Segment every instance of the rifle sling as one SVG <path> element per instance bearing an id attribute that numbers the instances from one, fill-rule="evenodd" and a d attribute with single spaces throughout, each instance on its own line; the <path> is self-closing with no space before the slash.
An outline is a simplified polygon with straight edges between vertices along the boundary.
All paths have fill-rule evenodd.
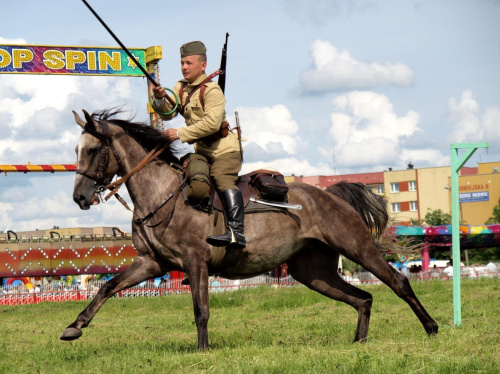
<path id="1" fill-rule="evenodd" d="M 204 109 L 204 100 L 203 96 L 206 89 L 206 83 L 210 82 L 212 78 L 220 74 L 220 70 L 213 73 L 204 80 L 201 83 L 194 87 L 187 97 L 184 105 L 182 104 L 184 92 L 184 88 L 188 85 L 186 82 L 182 83 L 179 92 L 178 96 L 180 101 L 178 107 L 178 112 L 183 115 L 185 108 L 188 104 L 193 94 L 199 89 L 199 98 L 203 111 Z"/>

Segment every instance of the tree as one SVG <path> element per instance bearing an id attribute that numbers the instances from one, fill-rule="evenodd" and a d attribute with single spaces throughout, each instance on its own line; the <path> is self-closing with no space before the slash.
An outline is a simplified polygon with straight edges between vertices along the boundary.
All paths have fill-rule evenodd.
<path id="1" fill-rule="evenodd" d="M 424 218 L 423 223 L 426 223 L 427 225 L 434 226 L 449 224 L 451 224 L 452 220 L 452 218 L 451 214 L 445 213 L 440 209 L 435 210 L 433 211 L 429 208 L 427 213 Z"/>
<path id="2" fill-rule="evenodd" d="M 500 223 L 500 200 L 499 198 L 498 204 L 493 208 L 492 217 L 489 218 L 486 222 L 486 224 Z"/>

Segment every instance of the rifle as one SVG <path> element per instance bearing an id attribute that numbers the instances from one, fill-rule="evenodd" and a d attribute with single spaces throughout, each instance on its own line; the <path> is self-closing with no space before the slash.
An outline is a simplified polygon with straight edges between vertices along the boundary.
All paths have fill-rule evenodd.
<path id="1" fill-rule="evenodd" d="M 220 87 L 223 93 L 224 93 L 225 89 L 226 77 L 226 72 L 227 52 L 227 45 L 228 41 L 229 33 L 226 32 L 225 42 L 222 49 L 221 62 L 219 70 L 220 71 L 218 80 L 218 84 Z"/>

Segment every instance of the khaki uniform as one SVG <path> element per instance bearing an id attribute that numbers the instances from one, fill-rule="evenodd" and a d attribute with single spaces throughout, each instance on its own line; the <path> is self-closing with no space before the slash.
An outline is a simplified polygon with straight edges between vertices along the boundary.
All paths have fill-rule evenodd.
<path id="1" fill-rule="evenodd" d="M 201 104 L 199 96 L 199 89 L 191 96 L 190 101 L 184 108 L 184 117 L 186 126 L 178 129 L 179 138 L 181 142 L 195 143 L 195 152 L 206 157 L 212 163 L 211 174 L 219 191 L 234 188 L 238 177 L 238 173 L 241 169 L 240 148 L 237 135 L 230 130 L 227 137 L 218 140 L 209 145 L 197 140 L 219 131 L 222 122 L 226 120 L 225 111 L 225 97 L 217 82 L 207 82 L 203 98 L 204 110 Z M 179 101 L 184 104 L 190 92 L 208 76 L 203 73 L 196 81 L 185 86 L 183 96 Z M 155 104 L 156 109 L 162 112 L 169 112 L 174 108 L 167 100 L 163 100 L 160 106 Z M 178 96 L 182 84 L 186 84 L 187 80 L 179 80 L 173 90 Z M 179 113 L 177 112 L 167 116 L 160 115 L 161 118 L 168 121 L 174 118 Z"/>

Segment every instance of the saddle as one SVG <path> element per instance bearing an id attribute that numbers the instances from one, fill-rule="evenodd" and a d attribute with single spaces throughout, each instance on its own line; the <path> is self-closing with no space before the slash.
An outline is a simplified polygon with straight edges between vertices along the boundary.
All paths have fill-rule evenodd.
<path id="1" fill-rule="evenodd" d="M 278 172 L 262 169 L 240 176 L 238 179 L 237 185 L 240 190 L 241 191 L 245 207 L 248 206 L 251 197 L 256 199 L 260 198 L 268 201 L 285 202 L 288 200 L 288 188 L 282 174 Z M 209 203 L 215 210 L 223 211 L 222 203 L 212 184 Z"/>
<path id="2" fill-rule="evenodd" d="M 250 198 L 259 199 L 276 202 L 287 202 L 289 189 L 282 174 L 278 172 L 264 169 L 260 169 L 241 176 L 238 179 L 237 185 L 242 194 L 244 205 L 246 208 L 250 202 Z M 193 206 L 198 209 L 205 211 L 210 211 L 213 209 L 222 212 L 223 208 L 222 202 L 216 190 L 212 180 L 210 177 L 210 196 L 208 202 L 202 206 Z M 184 198 L 186 203 L 191 205 L 187 197 L 188 183 L 183 189 Z"/>

